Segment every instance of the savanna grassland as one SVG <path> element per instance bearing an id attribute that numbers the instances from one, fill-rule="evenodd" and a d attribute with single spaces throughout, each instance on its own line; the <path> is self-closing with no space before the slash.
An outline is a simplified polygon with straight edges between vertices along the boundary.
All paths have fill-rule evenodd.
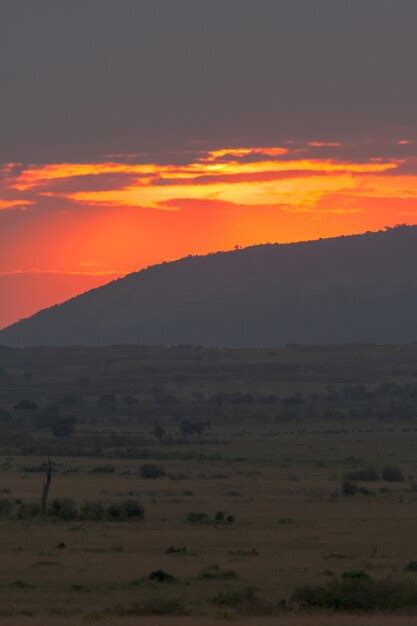
<path id="1" fill-rule="evenodd" d="M 0 350 L 0 622 L 13 625 L 61 626 L 89 623 L 206 626 L 232 620 L 242 624 L 312 626 L 412 625 L 417 617 L 417 345 L 400 346 L 309 347 L 297 346 L 271 350 L 219 350 L 182 346 L 171 348 L 134 347 Z M 52 463 L 52 477 L 46 507 L 40 506 L 47 459 Z"/>

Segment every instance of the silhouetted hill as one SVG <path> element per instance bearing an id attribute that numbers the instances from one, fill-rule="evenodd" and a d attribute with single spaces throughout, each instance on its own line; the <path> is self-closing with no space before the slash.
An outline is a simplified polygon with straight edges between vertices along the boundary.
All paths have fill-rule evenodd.
<path id="1" fill-rule="evenodd" d="M 18 346 L 50 345 L 161 344 L 175 344 L 186 343 L 223 346 L 265 346 L 289 343 L 406 342 L 417 340 L 417 227 L 402 226 L 381 232 L 291 244 L 276 244 L 257 246 L 231 252 L 188 258 L 151 267 L 88 292 L 65 303 L 45 310 L 0 332 L 0 344 Z"/>

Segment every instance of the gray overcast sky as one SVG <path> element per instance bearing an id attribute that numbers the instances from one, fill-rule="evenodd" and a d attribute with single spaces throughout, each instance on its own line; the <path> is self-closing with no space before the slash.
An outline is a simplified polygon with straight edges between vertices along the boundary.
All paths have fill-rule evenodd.
<path id="1" fill-rule="evenodd" d="M 0 70 L 1 92 L 0 161 L 43 160 L 89 158 L 111 151 L 161 150 L 200 143 L 246 143 L 252 141 L 275 144 L 282 138 L 356 136 L 387 132 L 390 128 L 415 130 L 417 113 L 417 0 L 0 0 Z"/>

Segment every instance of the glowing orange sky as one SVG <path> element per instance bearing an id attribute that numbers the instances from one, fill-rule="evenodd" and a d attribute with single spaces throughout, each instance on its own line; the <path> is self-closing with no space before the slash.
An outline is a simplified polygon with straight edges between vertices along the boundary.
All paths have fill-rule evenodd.
<path id="1" fill-rule="evenodd" d="M 399 223 L 417 223 L 417 170 L 412 141 L 399 137 L 391 150 L 379 151 L 368 146 L 350 146 L 338 141 L 309 141 L 302 145 L 218 147 L 210 150 L 168 154 L 164 160 L 132 155 L 119 155 L 87 163 L 3 164 L 0 171 L 0 327 L 22 316 L 124 273 L 158 262 L 183 256 L 267 242 L 285 242 L 374 230 Z M 14 298 L 13 284 L 38 284 L 40 277 L 43 287 L 20 298 Z"/>

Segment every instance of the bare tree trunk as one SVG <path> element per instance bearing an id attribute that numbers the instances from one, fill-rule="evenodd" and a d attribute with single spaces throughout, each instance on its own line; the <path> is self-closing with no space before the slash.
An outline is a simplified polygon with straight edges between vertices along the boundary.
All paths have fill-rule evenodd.
<path id="1" fill-rule="evenodd" d="M 45 514 L 47 510 L 47 505 L 48 497 L 52 476 L 52 464 L 50 459 L 48 457 L 48 460 L 45 471 L 45 477 L 44 475 L 42 494 L 41 504 L 42 512 Z"/>

